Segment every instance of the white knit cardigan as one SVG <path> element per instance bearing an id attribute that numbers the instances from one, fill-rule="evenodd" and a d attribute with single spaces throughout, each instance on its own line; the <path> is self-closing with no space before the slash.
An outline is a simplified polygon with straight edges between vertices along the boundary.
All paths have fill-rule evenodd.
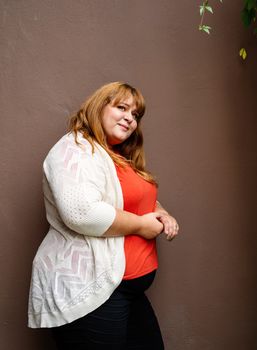
<path id="1" fill-rule="evenodd" d="M 33 262 L 33 266 L 29 300 L 29 327 L 35 328 L 59 326 L 77 319 L 94 310 L 107 300 L 121 281 L 123 276 L 125 267 L 124 244 L 124 237 L 100 237 L 110 227 L 115 218 L 115 208 L 123 208 L 123 201 L 122 192 L 113 161 L 104 149 L 98 145 L 95 146 L 95 152 L 93 154 L 91 144 L 79 134 L 77 139 L 81 145 L 76 145 L 74 135 L 70 133 L 62 137 L 49 152 L 43 164 L 44 175 L 43 180 L 43 188 L 47 219 L 50 225 L 49 231 L 40 246 Z"/>

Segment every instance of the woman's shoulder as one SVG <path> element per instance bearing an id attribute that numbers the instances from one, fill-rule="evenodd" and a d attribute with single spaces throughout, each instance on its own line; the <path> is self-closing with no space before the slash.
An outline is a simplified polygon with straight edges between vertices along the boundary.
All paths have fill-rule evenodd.
<path id="1" fill-rule="evenodd" d="M 67 162 L 74 161 L 81 161 L 86 159 L 88 160 L 92 159 L 92 161 L 99 163 L 105 162 L 108 158 L 110 158 L 106 151 L 97 143 L 91 144 L 87 139 L 83 137 L 82 133 L 78 132 L 76 137 L 75 133 L 70 132 L 61 137 L 50 150 L 47 155 L 44 161 L 44 165 L 47 164 Z"/>
<path id="2" fill-rule="evenodd" d="M 52 147 L 49 151 L 46 157 L 46 159 L 52 156 L 58 156 L 58 157 L 64 154 L 79 154 L 92 153 L 92 146 L 89 141 L 85 139 L 81 133 L 78 133 L 77 136 L 73 133 L 69 132 L 61 137 Z"/>

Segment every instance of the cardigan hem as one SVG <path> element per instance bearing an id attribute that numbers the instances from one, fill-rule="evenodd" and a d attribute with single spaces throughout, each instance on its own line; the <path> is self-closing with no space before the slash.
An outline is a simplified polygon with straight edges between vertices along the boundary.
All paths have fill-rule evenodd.
<path id="1" fill-rule="evenodd" d="M 99 289 L 101 289 L 101 294 L 92 294 L 88 297 L 86 301 L 75 305 L 75 306 L 66 310 L 59 310 L 47 313 L 28 313 L 28 328 L 51 328 L 60 326 L 75 321 L 75 320 L 84 316 L 93 311 L 107 301 L 113 292 L 117 287 L 121 283 L 125 268 L 125 261 L 121 265 L 119 278 L 114 285 L 114 283 L 107 282 L 104 286 L 100 286 Z M 108 275 L 109 279 L 112 278 Z M 102 292 L 105 290 L 105 293 Z"/>

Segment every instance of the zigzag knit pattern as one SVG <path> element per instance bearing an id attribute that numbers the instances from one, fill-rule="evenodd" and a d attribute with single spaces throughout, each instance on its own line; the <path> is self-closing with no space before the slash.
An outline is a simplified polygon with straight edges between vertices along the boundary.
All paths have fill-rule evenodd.
<path id="1" fill-rule="evenodd" d="M 90 312 L 102 304 L 111 294 L 123 277 L 125 261 L 123 247 L 124 237 L 106 238 L 101 237 L 112 223 L 115 217 L 115 207 L 122 208 L 123 204 L 122 193 L 113 162 L 107 153 L 98 144 L 93 154 L 91 145 L 80 135 L 79 139 L 80 145 L 76 145 L 73 134 L 67 134 L 51 149 L 44 162 L 43 188 L 47 219 L 50 225 L 50 229 L 39 248 L 33 263 L 29 303 L 29 327 L 55 327 L 72 321 Z"/>

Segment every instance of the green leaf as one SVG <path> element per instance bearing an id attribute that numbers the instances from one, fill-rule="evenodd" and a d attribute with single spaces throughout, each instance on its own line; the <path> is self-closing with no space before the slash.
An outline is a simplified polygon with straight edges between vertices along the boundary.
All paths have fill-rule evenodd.
<path id="1" fill-rule="evenodd" d="M 256 7 L 257 3 L 257 1 L 255 0 L 246 0 L 245 3 L 245 8 L 247 8 L 249 10 L 254 9 Z"/>
<path id="2" fill-rule="evenodd" d="M 211 6 L 206 6 L 206 8 L 205 6 L 206 10 L 213 14 L 213 10 Z"/>
<path id="3" fill-rule="evenodd" d="M 203 15 L 205 11 L 205 7 L 202 5 L 198 7 L 200 7 L 200 16 L 202 16 Z"/>
<path id="4" fill-rule="evenodd" d="M 202 30 L 208 34 L 210 34 L 210 30 L 206 28 L 202 28 L 204 29 Z"/>
<path id="5" fill-rule="evenodd" d="M 251 22 L 255 20 L 256 13 L 254 9 L 251 9 L 249 12 L 245 7 L 242 11 L 241 16 L 243 23 L 247 28 L 251 23 Z"/>
<path id="6" fill-rule="evenodd" d="M 206 25 L 201 25 L 203 26 L 199 27 L 199 30 L 206 32 L 208 34 L 210 34 L 211 27 Z"/>

